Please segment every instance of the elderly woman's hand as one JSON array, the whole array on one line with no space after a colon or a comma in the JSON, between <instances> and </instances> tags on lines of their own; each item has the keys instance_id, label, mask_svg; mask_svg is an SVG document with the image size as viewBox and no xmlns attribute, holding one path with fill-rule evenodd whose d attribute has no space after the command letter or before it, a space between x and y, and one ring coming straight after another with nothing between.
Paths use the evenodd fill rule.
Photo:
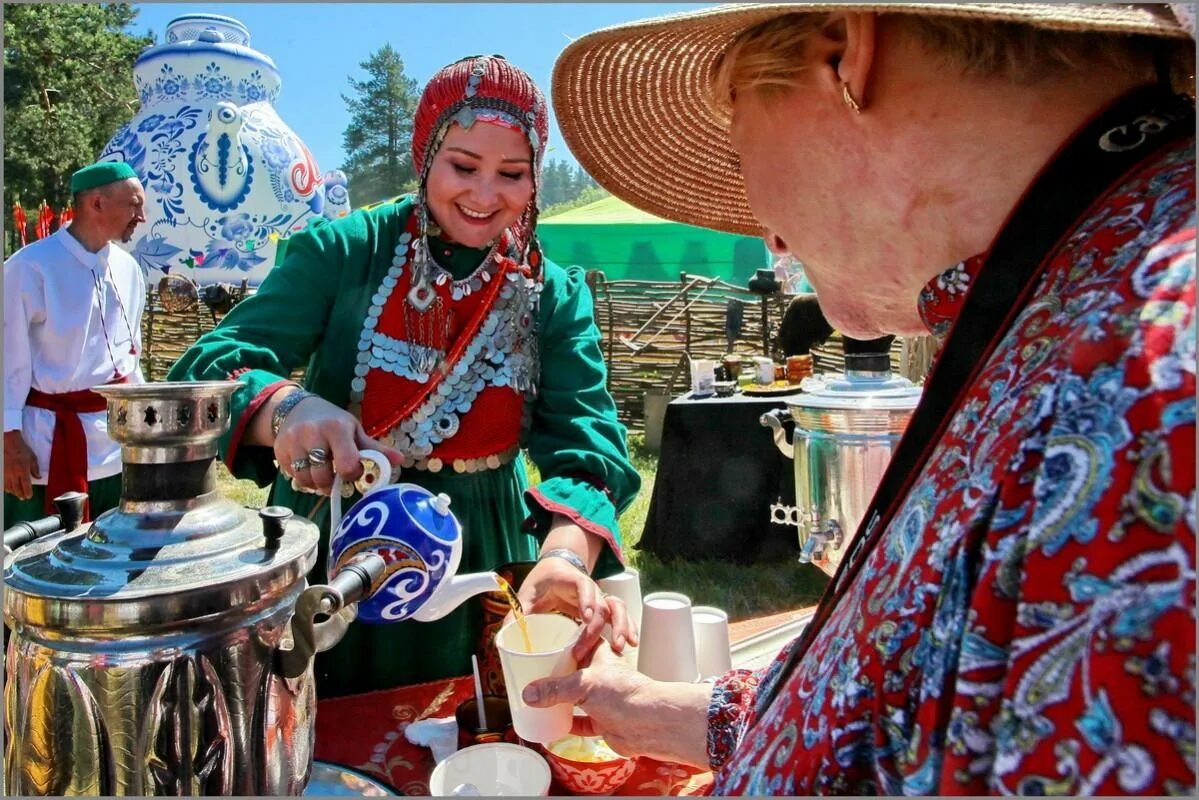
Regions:
<instances>
[{"instance_id":1,"label":"elderly woman's hand","mask_svg":"<svg viewBox=\"0 0 1199 800\"><path fill-rule=\"evenodd\" d=\"M638 641L636 628L628 616L623 602L617 598L604 596L593 579L562 558L551 557L540 560L522 583L518 596L525 613L562 612L582 621L583 630L571 653L577 662L585 661L598 642L606 624L611 624L611 646L620 653L627 644L636 645Z\"/></svg>"},{"instance_id":2,"label":"elderly woman's hand","mask_svg":"<svg viewBox=\"0 0 1199 800\"><path fill-rule=\"evenodd\" d=\"M532 681L523 690L522 699L532 707L545 707L567 702L581 708L589 716L576 718L573 733L584 736L599 735L618 752L630 756L643 756L707 767L707 717L711 688L709 684L666 683L655 681L625 665L608 647L601 643L588 666L566 676Z\"/></svg>"}]
</instances>

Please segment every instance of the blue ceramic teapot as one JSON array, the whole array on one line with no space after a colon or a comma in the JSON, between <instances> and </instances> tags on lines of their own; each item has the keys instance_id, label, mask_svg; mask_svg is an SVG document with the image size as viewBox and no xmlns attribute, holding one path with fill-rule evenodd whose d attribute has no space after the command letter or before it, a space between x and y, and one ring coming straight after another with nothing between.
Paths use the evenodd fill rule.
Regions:
<instances>
[{"instance_id":1,"label":"blue ceramic teapot","mask_svg":"<svg viewBox=\"0 0 1199 800\"><path fill-rule=\"evenodd\" d=\"M336 476L331 494L330 578L360 554L372 552L381 556L387 565L378 587L369 598L359 602L357 619L370 623L394 622L410 618L425 622L440 619L473 595L497 590L499 583L494 571L457 576L462 550L462 529L450 509L450 498L410 483L391 483L391 469L387 457L377 451L365 450L360 453L368 472L355 484L364 494L343 517L341 512L342 480Z\"/></svg>"}]
</instances>

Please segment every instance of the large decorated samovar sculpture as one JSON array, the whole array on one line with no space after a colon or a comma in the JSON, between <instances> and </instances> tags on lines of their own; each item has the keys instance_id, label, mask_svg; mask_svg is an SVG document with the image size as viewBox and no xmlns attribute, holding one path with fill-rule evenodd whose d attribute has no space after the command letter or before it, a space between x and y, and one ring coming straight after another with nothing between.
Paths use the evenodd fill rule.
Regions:
<instances>
[{"instance_id":1,"label":"large decorated samovar sculpture","mask_svg":"<svg viewBox=\"0 0 1199 800\"><path fill-rule=\"evenodd\" d=\"M214 486L217 439L227 430L233 382L107 386L97 390L108 399L109 433L122 445L123 479L121 504L89 525L78 525L79 514L60 504L65 531L6 530L4 618L12 633L7 652L5 698L6 792L24 795L295 795L304 791L312 766L315 708L311 655L338 642L355 615L355 603L382 585L385 561L368 550L342 564L328 585L307 586L306 575L317 557L318 528L278 506L251 511L221 497Z\"/></svg>"},{"instance_id":2,"label":"large decorated samovar sculpture","mask_svg":"<svg viewBox=\"0 0 1199 800\"><path fill-rule=\"evenodd\" d=\"M214 14L185 14L168 23L165 42L143 50L133 66L133 78L140 102L139 112L115 133L100 155L101 160L124 160L134 168L146 190L146 221L135 233L130 248L152 284L167 274L183 274L199 284L246 281L256 286L275 264L278 240L304 228L312 219L325 216L325 186L315 159L295 132L278 115L274 106L283 82L272 58L250 47L250 31L236 19ZM340 216L347 199L342 185L330 217Z\"/></svg>"}]
</instances>

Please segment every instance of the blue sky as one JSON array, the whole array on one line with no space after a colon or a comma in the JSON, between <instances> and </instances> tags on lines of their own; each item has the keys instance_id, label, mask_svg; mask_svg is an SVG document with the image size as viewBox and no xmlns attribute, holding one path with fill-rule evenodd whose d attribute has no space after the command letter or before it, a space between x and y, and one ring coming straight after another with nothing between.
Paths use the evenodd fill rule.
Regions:
<instances>
[{"instance_id":1,"label":"blue sky","mask_svg":"<svg viewBox=\"0 0 1199 800\"><path fill-rule=\"evenodd\" d=\"M709 3L561 3L539 4L480 3L372 4L310 3L141 3L131 30L139 34L150 30L158 43L164 41L167 23L181 14L209 12L237 18L250 29L252 47L274 60L284 80L277 108L280 117L305 141L323 171L335 168L343 161L342 134L350 119L340 95L349 92L348 76L365 77L358 64L388 42L404 59L406 72L422 87L437 69L462 56L479 53L500 53L528 72L548 96L553 62L570 40L598 28L627 21L713 5ZM551 147L546 159L558 158L577 164L562 142L556 123L551 119Z\"/></svg>"}]
</instances>

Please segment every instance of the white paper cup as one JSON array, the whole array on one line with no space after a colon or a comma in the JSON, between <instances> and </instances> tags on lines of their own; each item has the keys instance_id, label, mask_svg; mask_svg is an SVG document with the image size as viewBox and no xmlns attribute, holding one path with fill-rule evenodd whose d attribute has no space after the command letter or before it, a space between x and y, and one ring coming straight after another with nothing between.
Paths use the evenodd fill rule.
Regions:
<instances>
[{"instance_id":1,"label":"white paper cup","mask_svg":"<svg viewBox=\"0 0 1199 800\"><path fill-rule=\"evenodd\" d=\"M560 703L548 708L531 708L520 698L526 685L535 679L564 676L576 670L577 665L570 651L579 636L580 624L559 614L530 614L525 617L534 653L527 652L522 633L517 622L513 621L501 628L495 639L500 659L515 732L521 739L544 744L557 740L570 732L572 719L572 704Z\"/></svg>"},{"instance_id":2,"label":"white paper cup","mask_svg":"<svg viewBox=\"0 0 1199 800\"><path fill-rule=\"evenodd\" d=\"M641 639L638 649L638 671L656 680L671 682L695 682L698 678L695 642L691 613L691 601L686 595L670 592L658 592L645 596L643 603Z\"/></svg>"},{"instance_id":3,"label":"white paper cup","mask_svg":"<svg viewBox=\"0 0 1199 800\"><path fill-rule=\"evenodd\" d=\"M701 680L725 674L732 666L727 613L721 609L709 606L699 606L692 609L692 619L696 648L696 662Z\"/></svg>"},{"instance_id":4,"label":"white paper cup","mask_svg":"<svg viewBox=\"0 0 1199 800\"><path fill-rule=\"evenodd\" d=\"M639 628L641 624L642 610L642 600L639 571L632 567L628 567L623 572L601 579L597 583L603 593L617 597L623 601L626 607L629 617Z\"/></svg>"},{"instance_id":5,"label":"white paper cup","mask_svg":"<svg viewBox=\"0 0 1199 800\"><path fill-rule=\"evenodd\" d=\"M468 747L455 752L436 765L429 780L429 791L432 796L452 796L455 789L466 784L473 785L477 791L470 793L482 796L544 796L548 794L551 776L549 765L541 755L532 749L509 743L487 743Z\"/></svg>"}]
</instances>

